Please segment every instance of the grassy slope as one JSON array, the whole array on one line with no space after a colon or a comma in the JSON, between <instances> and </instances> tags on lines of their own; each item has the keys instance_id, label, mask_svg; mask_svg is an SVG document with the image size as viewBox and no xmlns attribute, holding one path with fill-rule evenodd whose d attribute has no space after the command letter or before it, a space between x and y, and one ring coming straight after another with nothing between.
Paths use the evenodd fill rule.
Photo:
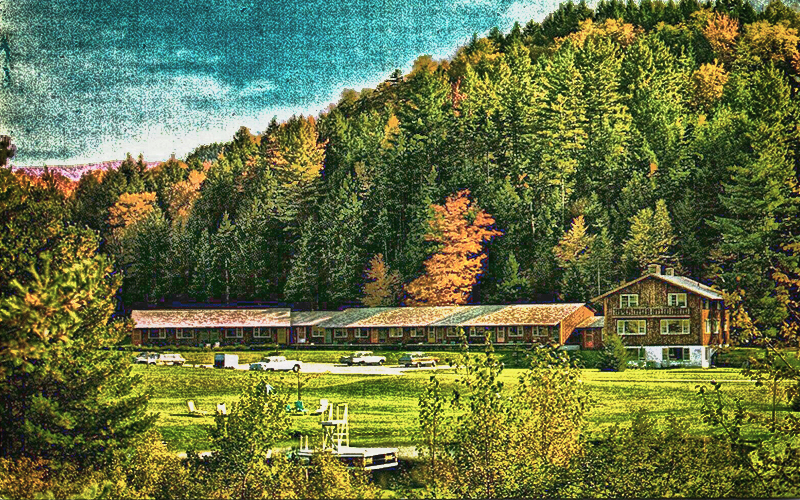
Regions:
<instances>
[{"instance_id":1,"label":"grassy slope","mask_svg":"<svg viewBox=\"0 0 800 500\"><path fill-rule=\"evenodd\" d=\"M723 386L727 395L742 397L748 410L765 415L769 412L767 389L754 387L752 382L744 381L736 369L715 369L631 370L621 373L609 373L586 369L583 378L594 401L589 416L588 434L596 434L602 427L628 421L634 412L642 410L657 418L669 416L689 417L688 427L696 432L707 431L699 415L700 402L696 386L707 380L731 381ZM375 446L404 446L413 444L417 425L417 404L419 393L431 372L422 372L396 376L340 375L301 375L306 382L302 398L308 407L315 407L320 398L350 403L351 443ZM186 412L186 400L193 399L200 409L211 411L219 401L231 405L252 377L266 379L291 401L296 399L297 376L293 374L252 373L237 371L170 367L151 367L137 366L134 372L140 374L152 395L150 409L161 414L157 425L173 449L209 449L208 426L214 423L212 417L191 417ZM293 430L314 436L319 434L319 426L315 417L294 417ZM513 387L521 369L507 369L502 373L508 387ZM439 376L445 388L454 386L455 374L441 371Z\"/></svg>"}]
</instances>

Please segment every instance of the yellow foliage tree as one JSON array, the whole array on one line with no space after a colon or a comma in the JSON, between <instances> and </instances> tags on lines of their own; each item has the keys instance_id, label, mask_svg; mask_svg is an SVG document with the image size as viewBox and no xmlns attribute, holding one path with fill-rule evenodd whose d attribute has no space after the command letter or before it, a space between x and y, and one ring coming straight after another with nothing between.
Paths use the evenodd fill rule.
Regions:
<instances>
[{"instance_id":1,"label":"yellow foliage tree","mask_svg":"<svg viewBox=\"0 0 800 500\"><path fill-rule=\"evenodd\" d=\"M707 11L701 12L707 16L707 20L702 30L703 35L709 43L715 55L724 63L730 63L733 59L736 40L739 34L739 26L737 21L722 13L716 13L709 15Z\"/></svg>"},{"instance_id":2,"label":"yellow foliage tree","mask_svg":"<svg viewBox=\"0 0 800 500\"><path fill-rule=\"evenodd\" d=\"M368 281L363 288L364 296L361 302L368 307L391 306L395 305L400 284L400 277L397 271L389 271L388 267L384 261L383 255L379 253L370 260L365 274Z\"/></svg>"},{"instance_id":3,"label":"yellow foliage tree","mask_svg":"<svg viewBox=\"0 0 800 500\"><path fill-rule=\"evenodd\" d=\"M178 220L184 220L190 213L195 201L199 198L201 185L206 180L206 173L194 170L190 172L187 180L179 182L173 185L169 193L168 208L169 214L173 221Z\"/></svg>"},{"instance_id":4,"label":"yellow foliage tree","mask_svg":"<svg viewBox=\"0 0 800 500\"><path fill-rule=\"evenodd\" d=\"M707 110L717 101L723 96L724 85L728 82L728 75L723 66L715 61L715 64L704 64L692 74L691 81L693 96L693 103L698 109Z\"/></svg>"},{"instance_id":5,"label":"yellow foliage tree","mask_svg":"<svg viewBox=\"0 0 800 500\"><path fill-rule=\"evenodd\" d=\"M800 40L798 36L798 31L783 24L772 24L766 21L759 21L745 26L739 45L739 58L745 58L749 61L764 63L768 61L790 65L796 70L800 59L798 55L798 44Z\"/></svg>"},{"instance_id":6,"label":"yellow foliage tree","mask_svg":"<svg viewBox=\"0 0 800 500\"><path fill-rule=\"evenodd\" d=\"M566 232L554 249L555 256L559 263L563 266L573 261L590 247L596 236L586 236L587 229L583 215L574 218L570 230Z\"/></svg>"},{"instance_id":7,"label":"yellow foliage tree","mask_svg":"<svg viewBox=\"0 0 800 500\"><path fill-rule=\"evenodd\" d=\"M586 19L579 24L579 31L572 33L565 37L555 39L556 46L560 46L564 41L569 40L576 46L583 47L587 39L591 37L604 37L611 38L622 47L627 47L633 43L638 35L642 33L643 29L632 24L626 23L621 19L606 19L601 23L595 24L592 19Z\"/></svg>"},{"instance_id":8,"label":"yellow foliage tree","mask_svg":"<svg viewBox=\"0 0 800 500\"><path fill-rule=\"evenodd\" d=\"M144 193L125 193L121 194L117 201L109 210L109 223L112 228L125 228L145 218L153 208L156 198L156 193L152 192L146 192Z\"/></svg>"},{"instance_id":9,"label":"yellow foliage tree","mask_svg":"<svg viewBox=\"0 0 800 500\"><path fill-rule=\"evenodd\" d=\"M445 206L431 205L435 216L429 221L430 229L424 239L440 244L442 248L425 262L426 273L407 285L406 290L408 296L406 303L411 306L422 306L457 305L466 303L479 274L486 256L483 243L503 233L490 227L495 223L493 217L472 203L469 198L469 190L463 190L447 198Z\"/></svg>"}]
</instances>

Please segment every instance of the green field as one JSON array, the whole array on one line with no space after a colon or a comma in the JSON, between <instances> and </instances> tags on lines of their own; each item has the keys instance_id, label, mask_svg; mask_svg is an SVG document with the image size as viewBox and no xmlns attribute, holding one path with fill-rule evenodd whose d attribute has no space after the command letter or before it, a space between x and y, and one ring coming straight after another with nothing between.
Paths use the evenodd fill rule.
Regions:
<instances>
[{"instance_id":1,"label":"green field","mask_svg":"<svg viewBox=\"0 0 800 500\"><path fill-rule=\"evenodd\" d=\"M644 411L658 419L672 415L688 418L686 426L692 431L698 433L710 431L701 421L697 385L713 380L723 381L725 395L742 398L747 410L766 416L770 412L768 391L743 378L737 369L718 368L712 369L629 370L621 373L606 372L590 369L583 370L583 377L593 401L589 416L588 434L597 435L603 427L628 421L635 412ZM297 375L290 373L275 373L204 369L184 367L153 367L135 366L133 372L142 376L144 385L151 393L150 410L159 413L158 425L165 439L172 449L183 450L191 448L202 450L210 448L208 426L213 424L213 417L193 417L187 413L186 400L193 399L200 410L213 411L217 403L224 402L230 407L251 378L266 379L292 402L296 399ZM352 444L376 446L408 446L413 444L417 425L417 404L420 391L431 371L388 376L364 375L300 374L306 385L302 389L302 398L308 408L316 408L320 398L349 404ZM317 418L310 417L292 417L292 430L313 436L320 434ZM454 387L456 376L452 371L439 370L439 377L445 389ZM515 386L520 369L507 369L501 374L508 388ZM782 414L788 407L783 403L779 408Z\"/></svg>"}]
</instances>

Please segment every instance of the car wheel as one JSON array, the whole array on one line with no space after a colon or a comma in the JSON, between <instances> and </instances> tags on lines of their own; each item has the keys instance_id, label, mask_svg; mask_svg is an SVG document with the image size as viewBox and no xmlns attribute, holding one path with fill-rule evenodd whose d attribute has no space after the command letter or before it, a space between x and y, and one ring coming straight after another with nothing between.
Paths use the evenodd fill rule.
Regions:
<instances>
[{"instance_id":1,"label":"car wheel","mask_svg":"<svg viewBox=\"0 0 800 500\"><path fill-rule=\"evenodd\" d=\"M405 367L409 367L412 365L408 364L405 364Z\"/></svg>"},{"instance_id":2,"label":"car wheel","mask_svg":"<svg viewBox=\"0 0 800 500\"><path fill-rule=\"evenodd\" d=\"M417 364L416 362L416 367L419 368L421 368L422 364L418 362Z\"/></svg>"},{"instance_id":3,"label":"car wheel","mask_svg":"<svg viewBox=\"0 0 800 500\"><path fill-rule=\"evenodd\" d=\"M349 366L351 366L354 364L351 362L347 362L348 367Z\"/></svg>"},{"instance_id":4,"label":"car wheel","mask_svg":"<svg viewBox=\"0 0 800 500\"><path fill-rule=\"evenodd\" d=\"M266 369L266 371L273 372L274 372L274 368L270 368Z\"/></svg>"},{"instance_id":5,"label":"car wheel","mask_svg":"<svg viewBox=\"0 0 800 500\"><path fill-rule=\"evenodd\" d=\"M300 371L300 365L294 365L292 369L292 371L296 373Z\"/></svg>"},{"instance_id":6,"label":"car wheel","mask_svg":"<svg viewBox=\"0 0 800 500\"><path fill-rule=\"evenodd\" d=\"M435 361L431 363L431 367L434 367L435 368L437 364L436 363Z\"/></svg>"},{"instance_id":7,"label":"car wheel","mask_svg":"<svg viewBox=\"0 0 800 500\"><path fill-rule=\"evenodd\" d=\"M362 366L365 366L366 364L366 362L365 361L361 361L359 364Z\"/></svg>"},{"instance_id":8,"label":"car wheel","mask_svg":"<svg viewBox=\"0 0 800 500\"><path fill-rule=\"evenodd\" d=\"M378 363L379 366L383 366L384 364L384 360L380 360Z\"/></svg>"}]
</instances>

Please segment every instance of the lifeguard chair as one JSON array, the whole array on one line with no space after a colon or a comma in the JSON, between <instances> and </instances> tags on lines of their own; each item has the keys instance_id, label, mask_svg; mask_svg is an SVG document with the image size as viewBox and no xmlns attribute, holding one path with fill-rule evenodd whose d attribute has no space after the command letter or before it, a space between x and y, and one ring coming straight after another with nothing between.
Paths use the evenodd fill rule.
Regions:
<instances>
[{"instance_id":1,"label":"lifeguard chair","mask_svg":"<svg viewBox=\"0 0 800 500\"><path fill-rule=\"evenodd\" d=\"M347 466L370 470L394 467L398 465L397 456L398 448L356 448L350 447L349 437L348 404L344 403L329 404L320 417L320 424L322 428L322 446L318 449L312 449L309 445L308 436L300 436L300 445L295 455L307 461L316 453L329 453L335 456Z\"/></svg>"},{"instance_id":2,"label":"lifeguard chair","mask_svg":"<svg viewBox=\"0 0 800 500\"><path fill-rule=\"evenodd\" d=\"M338 450L343 447L349 447L349 434L348 407L348 403L336 403L328 406L327 411L323 412L320 418L320 424L323 428L322 445L322 451L329 451Z\"/></svg>"}]
</instances>

